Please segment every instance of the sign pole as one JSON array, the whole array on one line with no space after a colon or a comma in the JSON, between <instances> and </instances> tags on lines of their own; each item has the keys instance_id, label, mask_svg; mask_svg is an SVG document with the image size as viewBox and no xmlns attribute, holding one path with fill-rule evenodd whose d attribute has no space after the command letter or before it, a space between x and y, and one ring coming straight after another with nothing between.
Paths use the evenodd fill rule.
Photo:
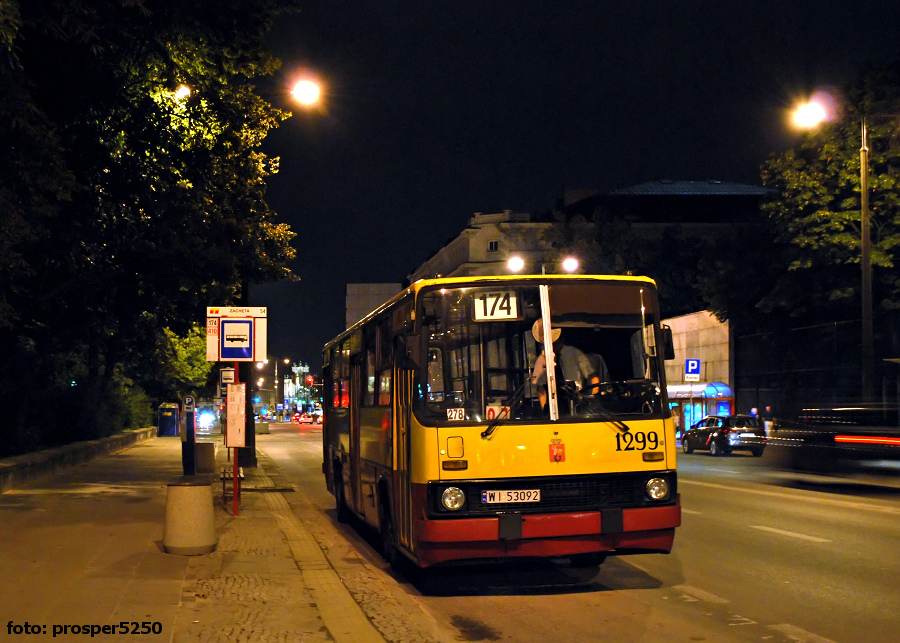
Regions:
<instances>
[{"instance_id":1,"label":"sign pole","mask_svg":"<svg viewBox=\"0 0 900 643\"><path fill-rule=\"evenodd\" d=\"M234 447L233 468L233 494L232 492L233 500L233 516L238 517L238 511L239 499L238 495L239 491L239 471L237 451L237 446ZM235 382L238 382L238 363L235 361Z\"/></svg>"}]
</instances>

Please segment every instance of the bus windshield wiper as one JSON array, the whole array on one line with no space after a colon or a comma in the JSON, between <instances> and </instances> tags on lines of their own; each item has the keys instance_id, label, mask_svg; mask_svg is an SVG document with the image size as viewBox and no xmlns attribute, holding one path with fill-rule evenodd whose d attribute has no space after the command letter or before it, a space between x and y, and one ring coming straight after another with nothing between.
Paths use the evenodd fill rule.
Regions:
<instances>
[{"instance_id":1,"label":"bus windshield wiper","mask_svg":"<svg viewBox=\"0 0 900 643\"><path fill-rule=\"evenodd\" d=\"M522 383L510 397L507 401L505 407L481 434L482 439L489 439L499 425L510 417L513 411L522 401L528 380L526 378Z\"/></svg>"},{"instance_id":2,"label":"bus windshield wiper","mask_svg":"<svg viewBox=\"0 0 900 643\"><path fill-rule=\"evenodd\" d=\"M607 423L611 424L622 433L627 433L630 431L630 427L624 422L618 419L610 412L598 403L595 403L596 412L599 417Z\"/></svg>"},{"instance_id":3,"label":"bus windshield wiper","mask_svg":"<svg viewBox=\"0 0 900 643\"><path fill-rule=\"evenodd\" d=\"M630 431L630 427L624 422L620 420L611 412L604 407L600 402L595 399L590 398L586 398L589 412L596 414L599 418L607 423L611 424L622 433L626 433Z\"/></svg>"}]
</instances>

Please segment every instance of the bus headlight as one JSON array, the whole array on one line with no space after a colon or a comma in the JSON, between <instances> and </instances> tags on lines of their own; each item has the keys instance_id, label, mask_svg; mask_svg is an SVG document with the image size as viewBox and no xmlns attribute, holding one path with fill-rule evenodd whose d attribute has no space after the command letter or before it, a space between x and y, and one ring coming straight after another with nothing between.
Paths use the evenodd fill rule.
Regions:
<instances>
[{"instance_id":1,"label":"bus headlight","mask_svg":"<svg viewBox=\"0 0 900 643\"><path fill-rule=\"evenodd\" d=\"M645 489L647 497L655 501L663 500L667 498L669 494L669 485L666 479L662 478L652 478L645 484Z\"/></svg>"},{"instance_id":2,"label":"bus headlight","mask_svg":"<svg viewBox=\"0 0 900 643\"><path fill-rule=\"evenodd\" d=\"M456 487L448 487L443 492L441 496L442 505L448 510L452 511L456 511L462 508L465 503L465 495L462 490Z\"/></svg>"}]
</instances>

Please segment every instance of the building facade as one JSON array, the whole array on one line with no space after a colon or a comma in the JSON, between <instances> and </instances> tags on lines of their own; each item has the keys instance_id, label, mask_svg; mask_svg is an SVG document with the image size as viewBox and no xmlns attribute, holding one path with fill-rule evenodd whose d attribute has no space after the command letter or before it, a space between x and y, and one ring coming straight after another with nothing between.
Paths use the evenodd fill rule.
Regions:
<instances>
[{"instance_id":1,"label":"building facade","mask_svg":"<svg viewBox=\"0 0 900 643\"><path fill-rule=\"evenodd\" d=\"M543 241L543 236L552 226L551 222L538 220L534 215L506 210L501 213L488 214L476 213L469 219L467 227L453 240L434 254L408 276L410 283L424 278L502 274L507 273L506 263L511 256L519 255L528 263L540 266L545 257L546 245Z\"/></svg>"}]
</instances>

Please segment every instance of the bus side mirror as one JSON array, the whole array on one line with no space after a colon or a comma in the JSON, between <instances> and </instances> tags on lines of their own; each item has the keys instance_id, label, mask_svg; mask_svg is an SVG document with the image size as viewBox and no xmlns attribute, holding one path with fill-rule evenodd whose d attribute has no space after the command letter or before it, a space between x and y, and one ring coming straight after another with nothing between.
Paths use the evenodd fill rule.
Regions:
<instances>
[{"instance_id":1,"label":"bus side mirror","mask_svg":"<svg viewBox=\"0 0 900 643\"><path fill-rule=\"evenodd\" d=\"M665 360L670 360L675 359L675 354L673 336L671 328L667 325L662 325L663 337L663 356Z\"/></svg>"},{"instance_id":2,"label":"bus side mirror","mask_svg":"<svg viewBox=\"0 0 900 643\"><path fill-rule=\"evenodd\" d=\"M406 350L403 361L400 365L402 369L411 370L417 370L419 367L421 351L421 334L410 334L405 335Z\"/></svg>"}]
</instances>

